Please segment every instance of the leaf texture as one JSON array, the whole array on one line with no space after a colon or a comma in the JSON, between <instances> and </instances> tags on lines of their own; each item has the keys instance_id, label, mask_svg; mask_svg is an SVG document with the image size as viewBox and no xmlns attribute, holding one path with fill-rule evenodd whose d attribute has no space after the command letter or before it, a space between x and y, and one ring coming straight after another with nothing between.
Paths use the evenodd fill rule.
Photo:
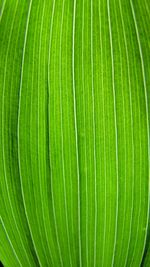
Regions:
<instances>
[{"instance_id":1,"label":"leaf texture","mask_svg":"<svg viewBox=\"0 0 150 267\"><path fill-rule=\"evenodd\" d=\"M149 211L149 152L150 144L149 140L150 58L150 5L148 0L116 0L38 0L0 0L0 208L0 260L8 267L26 266L83 267L130 267L149 266L149 229L148 225Z\"/></svg>"}]
</instances>

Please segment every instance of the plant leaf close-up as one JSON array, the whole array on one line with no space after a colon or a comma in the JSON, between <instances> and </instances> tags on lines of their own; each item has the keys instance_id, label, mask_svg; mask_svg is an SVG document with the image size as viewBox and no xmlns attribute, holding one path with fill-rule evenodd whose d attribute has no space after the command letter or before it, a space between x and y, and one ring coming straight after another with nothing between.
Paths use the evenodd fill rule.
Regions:
<instances>
[{"instance_id":1,"label":"plant leaf close-up","mask_svg":"<svg viewBox=\"0 0 150 267\"><path fill-rule=\"evenodd\" d=\"M0 260L5 267L150 267L150 261L149 174L150 166L150 137L149 133L150 97L150 0L0 0Z\"/></svg>"}]
</instances>

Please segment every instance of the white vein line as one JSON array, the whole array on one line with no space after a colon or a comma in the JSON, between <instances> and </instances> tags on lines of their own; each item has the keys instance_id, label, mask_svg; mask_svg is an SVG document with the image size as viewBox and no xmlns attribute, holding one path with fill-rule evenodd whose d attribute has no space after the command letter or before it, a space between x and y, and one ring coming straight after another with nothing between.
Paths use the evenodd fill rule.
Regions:
<instances>
[{"instance_id":1,"label":"white vein line","mask_svg":"<svg viewBox=\"0 0 150 267\"><path fill-rule=\"evenodd\" d=\"M8 234L7 234L7 237L10 242L11 245L12 247L12 249L15 252L15 255L18 255L16 253L12 243L12 244ZM5 28L7 28L9 20L8 19L9 18L9 15L8 15L9 13L7 15L7 20L6 20ZM1 217L1 222L2 222L2 224L4 226L5 229L4 230L6 230L5 226L4 226L4 222L2 221L2 217ZM3 198L3 201L4 201L5 206L7 206L7 204L5 203L5 198ZM3 39L3 42L5 40L5 35L3 36L4 39ZM18 260L19 260L18 256L17 256ZM21 263L20 264L22 266ZM5 31L4 31L5 32ZM2 185L2 184L1 184ZM20 262L20 261L19 262Z\"/></svg>"},{"instance_id":2,"label":"white vein line","mask_svg":"<svg viewBox=\"0 0 150 267\"><path fill-rule=\"evenodd\" d=\"M79 250L79 266L82 266L82 262L81 247L81 228L80 223L81 225L80 212L81 214L80 207L80 194L81 196L80 187L80 181L79 164L79 158L78 141L78 135L77 120L76 103L76 98L75 81L75 62L74 58L75 42L75 28L76 10L76 0L74 0L73 15L73 28L72 45L72 69L73 87L73 97L74 113L75 135L76 151L76 155L77 173L78 191L78 226Z\"/></svg>"},{"instance_id":3,"label":"white vein line","mask_svg":"<svg viewBox=\"0 0 150 267\"><path fill-rule=\"evenodd\" d=\"M40 144L39 146L40 140L40 131L39 133L40 127L40 113L39 108L40 104L39 93L39 78L37 81L38 84L37 89L38 107L38 113L37 111L38 119L38 139L37 137L38 141L37 143L38 149L38 163L39 175L40 193L41 201L42 213L44 228L45 233L46 237L46 241L50 255L51 260L53 265L54 265L54 261L52 255L48 240L48 237L46 223L44 213L44 203L43 205L44 199L42 193L42 185L41 183L42 179L40 165ZM43 24L44 20L45 6L45 0L43 3L42 17L41 22L40 33L40 37L39 54L39 60L38 77L40 77L40 69L41 55L42 37ZM49 262L48 259L47 262Z\"/></svg>"},{"instance_id":4,"label":"white vein line","mask_svg":"<svg viewBox=\"0 0 150 267\"><path fill-rule=\"evenodd\" d=\"M47 200L47 206L48 210L47 211L48 215L47 213L48 217L48 222L49 226L45 227L46 234L47 236L47 240L48 240L50 239L48 239L49 235L47 229L50 229L52 232L51 228L51 224L50 222L51 220L49 212L48 198L46 196ZM48 248L51 253L51 246L52 242L54 247L55 245L54 246L54 241L55 240L51 239L51 243L49 243L49 241L48 242ZM44 77L46 82L47 77L48 77L47 75L46 68L44 68ZM47 62L47 53L45 53L44 56L44 62ZM44 127L46 127L47 126L44 120ZM47 9L47 16L49 13L49 9ZM54 267L54 261L52 258L53 265ZM46 155L44 158L46 164L46 157L45 159ZM46 37L45 40L47 40L47 35L44 37ZM47 172L45 168L45 170L45 175ZM48 144L47 147L49 150ZM48 45L49 47L49 43L48 41ZM49 156L48 154L48 158L49 160ZM53 252L52 255L54 255ZM53 13L53 8L52 11ZM44 31L44 28L43 29ZM48 108L48 105L47 106ZM47 110L48 112L48 109ZM49 145L49 142L48 143ZM46 169L46 166L45 167ZM47 175L46 176L47 178Z\"/></svg>"},{"instance_id":5,"label":"white vein line","mask_svg":"<svg viewBox=\"0 0 150 267\"><path fill-rule=\"evenodd\" d=\"M140 11L141 12L144 14L141 16L141 21L143 25L144 30L144 34L145 40L147 40L148 43L149 39L149 35L147 35L147 28L149 31L149 21L150 17L148 9L147 2L143 1L140 3L139 4L138 8ZM146 18L147 20L148 18L148 24L147 22Z\"/></svg>"},{"instance_id":6,"label":"white vein line","mask_svg":"<svg viewBox=\"0 0 150 267\"><path fill-rule=\"evenodd\" d=\"M2 4L2 6L0 10L0 22L1 22L3 15L6 3L6 0L4 0Z\"/></svg>"},{"instance_id":7,"label":"white vein line","mask_svg":"<svg viewBox=\"0 0 150 267\"><path fill-rule=\"evenodd\" d=\"M2 217L0 217L0 220L3 228L5 232L9 243L15 256L17 261L18 261L19 265L23 267L23 266L20 261L14 248L12 243L10 239L7 231L5 227L5 225L2 219Z\"/></svg>"},{"instance_id":8,"label":"white vein line","mask_svg":"<svg viewBox=\"0 0 150 267\"><path fill-rule=\"evenodd\" d=\"M15 65L15 61L13 61L12 72L11 82L10 91L10 100L12 97L12 86L13 76ZM18 41L19 35L17 35L16 43ZM19 22L18 31L20 28L20 24ZM11 106L10 109L10 115L12 111L11 110ZM11 117L10 119L10 124L11 122ZM24 209L24 205L23 203L23 207ZM27 255L27 254L26 253L26 255Z\"/></svg>"},{"instance_id":9,"label":"white vein line","mask_svg":"<svg viewBox=\"0 0 150 267\"><path fill-rule=\"evenodd\" d=\"M85 28L84 17L84 11L85 13L84 7L85 1L83 0L82 11L82 80L83 94L85 97L85 88L84 79L85 75L84 66L84 32ZM86 231L86 260L87 266L89 266L88 257L89 253L88 252L88 186L87 171L87 167L86 169L86 175L85 173L86 179L86 227L85 225ZM85 98L84 96L84 101L83 106L84 110L83 114L84 118L84 130L86 133L86 124L85 119L86 115L85 108ZM86 134L85 136L85 157L86 167L87 165L87 145Z\"/></svg>"},{"instance_id":10,"label":"white vein line","mask_svg":"<svg viewBox=\"0 0 150 267\"><path fill-rule=\"evenodd\" d=\"M148 157L150 154L150 144L149 135L150 137L149 132L149 125L148 108L148 98L147 93L148 89L147 91L146 79L145 72L144 61L143 56L142 49L140 41L140 37L139 35L138 28L137 24L136 17L133 4L131 0L130 1L130 2L133 18L136 32L137 42L138 40L138 45L139 49L140 57L141 64L142 74L144 89L145 102L146 108L146 114L147 130L147 134L148 140L147 138L148 146ZM147 228L148 226L148 217L147 219ZM145 246L145 241L144 243L144 248ZM148 206L148 211L149 209L149 205ZM146 237L145 240L146 242ZM147 202L149 203L149 201Z\"/></svg>"},{"instance_id":11,"label":"white vein line","mask_svg":"<svg viewBox=\"0 0 150 267\"><path fill-rule=\"evenodd\" d=\"M136 33L136 35L138 43L139 50L140 56L141 66L142 70L142 74L144 89L145 100L146 108L146 114L147 126L148 140L148 144L150 144L149 137L149 129L148 124L149 126L148 110L148 103L147 88L146 82L145 71L144 62L142 50L140 40L137 24L134 8L131 0L130 1L130 3L133 17Z\"/></svg>"},{"instance_id":12,"label":"white vein line","mask_svg":"<svg viewBox=\"0 0 150 267\"><path fill-rule=\"evenodd\" d=\"M53 93L53 111L50 112L54 115L53 116L54 122L57 116L57 107L56 109L57 101L57 89L60 89L57 87L57 83L56 79L59 77L56 78L56 76L55 74L60 74L57 72L57 68L58 64L57 60L58 54L57 56L58 46L58 41L60 33L59 22L60 19L58 18L56 21L56 31L55 29L56 34L53 36L55 36L53 40L54 44L54 54L53 58L54 64L52 68L53 68L53 73L54 73L53 79L54 77L53 88L54 88ZM57 129L55 126L54 131L54 141L53 145L56 149L57 145L57 137L56 135ZM57 212L59 209L59 214L61 218L60 220L62 220L61 206L60 199L59 197L58 207L56 209L56 214L57 214ZM61 240L64 239L64 232L61 231L61 233L59 232L60 230L58 230L60 243L60 246L62 246ZM64 260L63 251L64 253L63 247L61 247L62 251L62 260ZM60 168L60 163L61 159L59 157L58 164ZM52 169L56 168L55 164L54 163L54 168L52 165ZM58 219L56 215L56 223ZM57 196L56 198L56 203L57 201ZM61 194L62 192L63 191L59 192ZM58 221L58 225L59 225L59 221ZM57 64L55 63L56 61L57 63ZM60 18L60 13L59 16ZM55 196L54 199L55 201ZM55 101L56 98L56 102ZM56 103L56 105L54 104ZM59 229L59 227L57 228ZM61 235L62 233L62 237ZM54 158L53 159L54 161ZM55 192L55 189L54 190Z\"/></svg>"},{"instance_id":13,"label":"white vein line","mask_svg":"<svg viewBox=\"0 0 150 267\"><path fill-rule=\"evenodd\" d=\"M147 15L150 19L150 11L148 5L147 0L145 0L144 3L145 3L145 7L147 12Z\"/></svg>"},{"instance_id":14,"label":"white vein line","mask_svg":"<svg viewBox=\"0 0 150 267\"><path fill-rule=\"evenodd\" d=\"M142 199L141 195L142 189L141 191L142 185L142 174L141 176L142 172L141 164L142 154L142 149L141 138L141 134L140 134L140 138L139 145L140 150L139 157L140 155L139 166L139 178L140 176L139 181L140 186L139 201L140 199L139 204L139 206L137 220L137 224L136 237L134 242L134 246L131 260L130 261L130 266L132 267L137 255L139 254L137 254L135 255L136 250L136 246L138 241L139 234L138 236L140 221L140 217L142 209L141 210L142 204L141 206L142 202L141 199ZM140 108L140 104L139 93L138 95L138 103L137 105L138 109L139 113L138 111L139 127L138 132L140 133L141 126L141 122L140 113L141 115ZM136 73L136 81L138 81L138 78ZM141 259L142 259L143 254L142 252ZM145 249L145 244L144 247Z\"/></svg>"},{"instance_id":15,"label":"white vein line","mask_svg":"<svg viewBox=\"0 0 150 267\"><path fill-rule=\"evenodd\" d=\"M147 15L145 14L147 13L148 18L150 18L148 10L147 0L146 3L144 0L144 7L143 4L139 4L139 6L138 6L141 12L147 12L142 14L141 18L142 22L141 22L143 25L144 33L147 35L145 36L148 37L147 32L147 26L149 27L145 20L145 16L143 15ZM149 44L149 39L147 38L146 39L148 47L150 43ZM148 219L149 217L149 212L150 212L148 209ZM146 245L146 241L145 239L145 243L144 248ZM147 228L146 233L148 230L148 225ZM144 65L144 61L143 59L143 63ZM146 236L145 238L147 239ZM144 251L143 252L144 254Z\"/></svg>"},{"instance_id":16,"label":"white vein line","mask_svg":"<svg viewBox=\"0 0 150 267\"><path fill-rule=\"evenodd\" d=\"M33 59L32 64L32 76L31 81L32 79L31 88L31 95L30 100L31 98L30 104L31 110L29 118L30 124L30 128L33 124L33 98L34 79L35 62L34 60L35 56L35 52L36 44L35 46L36 40L36 38L38 26L37 19L38 21L38 16L40 8L40 4L39 1L37 7L36 12L36 16L37 16L35 20L35 27L33 43L32 55ZM37 211L38 209L37 205L35 205L35 214L37 222L37 230L38 228L41 243L42 251L43 249L42 253L45 255L45 259L48 264L48 257L47 259L46 249L44 249L44 245L42 235L43 237L42 232L40 224L40 220L38 215L39 215ZM32 144L32 140L31 131L29 131L29 143L30 143L29 148L31 151ZM32 156L32 152L31 155L31 178L32 180L34 176L33 171ZM35 201L37 195L36 190L33 190L33 194ZM26 103L27 105L27 100ZM27 109L27 106L26 107Z\"/></svg>"},{"instance_id":17,"label":"white vein line","mask_svg":"<svg viewBox=\"0 0 150 267\"><path fill-rule=\"evenodd\" d=\"M13 19L12 21L10 33L8 43L6 55L6 58L4 70L4 78L3 87L2 104L2 129L4 129L3 124L4 126L4 109L5 91L5 85L6 79L7 65L9 50L13 30L15 18L17 12L18 2L17 0L15 7L15 10ZM9 200L12 213L13 218L16 226L17 231L19 235L20 240L29 264L30 266L30 261L25 249L24 244L21 237L19 229L17 223L14 213L10 197L9 193L9 189L7 179L6 165L5 158L4 138L4 130L2 130L2 138L3 148L2 146L3 151L2 153L4 168L4 172L6 185L8 197L8 201Z\"/></svg>"},{"instance_id":18,"label":"white vein line","mask_svg":"<svg viewBox=\"0 0 150 267\"><path fill-rule=\"evenodd\" d=\"M125 185L124 202L124 209L122 219L122 229L121 234L122 232L121 241L121 248L120 253L118 256L117 254L118 262L122 263L121 262L120 257L122 252L124 249L122 248L123 244L124 231L125 227L126 208L126 199L127 185L126 180L127 172L126 174L127 164L127 155L126 146L127 142L126 133L126 126L125 109L125 100L123 86L123 73L122 58L121 45L119 35L118 19L117 18L116 5L114 5L116 21L117 27L116 26L118 38L119 49L118 50L120 55L121 67L121 91L123 104L122 105L123 123L123 132L124 146L125 164L125 170L124 174L125 180Z\"/></svg>"},{"instance_id":19,"label":"white vein line","mask_svg":"<svg viewBox=\"0 0 150 267\"><path fill-rule=\"evenodd\" d=\"M37 258L41 266L42 266L41 261L40 263L40 258L38 254L32 233L31 227L28 216L25 199L23 187L23 183L21 170L20 153L20 141L19 143L20 137L19 129L20 127L20 112L21 104L22 86L23 79L24 65L25 55L27 39L29 24L30 17L32 4L32 0L31 0L29 6L27 19L26 26L25 36L24 40L23 53L22 59L21 72L20 86L18 87L20 88L19 93L19 100L18 117L18 125L17 129L18 139L18 156L19 172L20 176L21 188L22 195L24 207L27 220L30 232L30 233L32 240L35 252L37 256Z\"/></svg>"},{"instance_id":20,"label":"white vein line","mask_svg":"<svg viewBox=\"0 0 150 267\"><path fill-rule=\"evenodd\" d=\"M70 266L72 266L71 248L70 247L69 229L68 216L67 208L66 187L65 172L65 168L64 151L64 141L63 124L63 117L62 112L63 114L62 99L62 89L63 91L62 84L62 68L61 64L62 54L62 33L63 29L64 13L65 0L63 0L62 13L61 21L60 38L60 43L59 60L59 73L60 87L60 112L61 136L61 148L62 154L61 152L62 160L62 169L63 179L64 195L65 213L66 226L67 234L67 239L69 252L69 256Z\"/></svg>"},{"instance_id":21,"label":"white vein line","mask_svg":"<svg viewBox=\"0 0 150 267\"><path fill-rule=\"evenodd\" d=\"M55 209L55 205L53 189L53 174L52 170L51 153L50 136L50 131L49 134L49 155L50 161L51 179L51 186L52 204L53 214L54 218L54 222L55 228L56 238L58 249L59 257L61 266L63 267L63 261L61 251L59 240L57 224ZM55 5L55 0L53 2L53 3L52 15L51 20L50 34L49 45L48 66L48 80L49 96L50 98L50 88L51 90L50 81L50 69L51 53L52 35L54 21ZM50 100L48 105L49 115L50 113ZM50 127L50 118L49 120L49 129Z\"/></svg>"},{"instance_id":22,"label":"white vein line","mask_svg":"<svg viewBox=\"0 0 150 267\"><path fill-rule=\"evenodd\" d=\"M147 136L148 150L148 158L149 160L150 150L150 144L149 135L150 137L149 129L149 125L148 108L148 102L147 89L145 73L144 62L143 56L142 49L140 41L140 37L139 35L138 28L137 24L136 17L133 4L131 0L130 0L130 4L133 18L136 34L139 50L141 65L142 75L144 90L145 101L146 113L147 132ZM149 212L149 194L148 197L148 204L147 215ZM146 241L146 236L145 234L145 239L143 245L143 252L144 250L144 249ZM147 233L148 225L148 215L147 218L146 231ZM143 253L142 254L143 256Z\"/></svg>"},{"instance_id":23,"label":"white vein line","mask_svg":"<svg viewBox=\"0 0 150 267\"><path fill-rule=\"evenodd\" d=\"M97 236L97 180L96 163L96 144L95 123L95 101L94 84L94 77L93 54L93 1L91 0L91 62L92 80L92 105L93 123L93 134L94 154L94 179L95 187L94 185L95 197L94 201L95 203L95 213L94 234L94 266L96 266L96 258Z\"/></svg>"},{"instance_id":24,"label":"white vein line","mask_svg":"<svg viewBox=\"0 0 150 267\"><path fill-rule=\"evenodd\" d=\"M70 177L71 193L70 201L71 203L71 211L72 211L71 215L72 233L73 233L75 232L74 227L74 218L73 213L74 209L73 204L73 187L72 178L74 175L74 171L71 166L71 164L69 164L69 173ZM69 17L70 7L68 3L67 19L67 23L66 30L68 34L68 30L70 26L70 22ZM69 135L68 141L69 145L69 154L73 153L71 151L71 139L72 137L70 133ZM73 241L72 241L73 243L74 255L76 255L76 245L75 238L74 233L73 235ZM67 90L67 103L65 104L70 105L70 100L68 92L70 90ZM68 51L68 41L66 37L66 55ZM68 122L67 127L69 133L70 131L70 126ZM68 81L67 78L68 71L66 67L66 81ZM68 117L68 121L69 123L69 119ZM72 172L73 170L73 174L72 176ZM68 58L70 58L69 55ZM68 62L68 60L65 61ZM67 82L66 83L67 85Z\"/></svg>"},{"instance_id":25,"label":"white vein line","mask_svg":"<svg viewBox=\"0 0 150 267\"><path fill-rule=\"evenodd\" d=\"M9 17L10 13L12 13L11 9L9 7L9 11L7 11L7 14L5 20L5 24L3 28L3 36L2 41L3 39L2 43L4 46L5 36L7 36L7 34L6 30L8 26L9 22L10 24ZM0 17L0 21L1 23L1 19Z\"/></svg>"},{"instance_id":26,"label":"white vein line","mask_svg":"<svg viewBox=\"0 0 150 267\"><path fill-rule=\"evenodd\" d=\"M132 220L131 218L131 223L130 228L131 226L130 231L129 239L128 248L128 252L126 258L126 263L125 261L126 265L128 260L129 248L131 239L132 229ZM134 178L133 181L133 191L132 196L133 194L133 198L132 201L133 199L132 206L132 218L133 216L133 212L134 198ZM139 107L139 99L138 101L138 109ZM134 136L133 138L133 143L134 141ZM131 47L134 49L134 46ZM140 122L140 117L139 120ZM134 170L133 171L134 173ZM135 246L134 247L135 249Z\"/></svg>"},{"instance_id":27,"label":"white vein line","mask_svg":"<svg viewBox=\"0 0 150 267\"><path fill-rule=\"evenodd\" d=\"M104 223L103 240L103 244L102 261L102 267L104 267L104 262L106 259L105 255L106 251L105 249L106 241L106 230L107 212L107 161L106 146L106 131L105 116L105 109L107 105L107 102L105 106L105 94L104 79L103 77L104 73L104 69L103 71L102 79L103 97L102 107L103 109L103 121L104 139L104 174L104 212L105 210L104 219ZM104 51L106 51L107 47L107 36L105 36L105 40ZM100 32L101 39L100 42L101 48L102 50L102 29ZM101 50L101 62L103 65L103 55ZM108 66L107 61L106 62L106 72ZM102 27L102 21L100 16L100 21ZM107 138L109 143L110 143L110 138ZM99 14L101 13L100 10L100 5L99 8ZM108 87L108 83L107 81L107 85ZM104 59L107 60L107 59L106 58ZM107 112L109 112L108 110ZM104 10L103 11L104 13Z\"/></svg>"},{"instance_id":28,"label":"white vein line","mask_svg":"<svg viewBox=\"0 0 150 267\"><path fill-rule=\"evenodd\" d=\"M103 81L104 83L103 74L103 70L102 71L101 81L102 83L102 90L103 94L102 101L103 117L103 124L104 140L104 152L104 173L105 189L105 197L104 212L105 210L104 218L104 222L103 239L103 243L102 252L103 250L102 257L102 266L104 266L104 252L105 244L106 228L106 153L105 149L106 145L106 140L105 136L106 134L105 117L105 103L104 90L104 86ZM103 68L103 64L102 55L103 55L102 50L102 32L101 28L102 26L101 15L100 0L99 2L99 16L100 32L100 46L101 62L101 67Z\"/></svg>"},{"instance_id":29,"label":"white vein line","mask_svg":"<svg viewBox=\"0 0 150 267\"><path fill-rule=\"evenodd\" d=\"M147 46L146 52L148 51L149 53L149 49L148 49L150 45L149 38L150 34L149 29L149 20L150 22L149 18L150 19L147 8L147 2L146 4L144 0L142 2L138 4L138 8L140 15L140 22L142 25L142 35L144 36L144 40ZM147 32L148 29L148 34ZM148 22L147 20L148 18ZM139 26L140 28L140 25Z\"/></svg>"},{"instance_id":30,"label":"white vein line","mask_svg":"<svg viewBox=\"0 0 150 267\"><path fill-rule=\"evenodd\" d=\"M128 48L126 35L125 31L125 27L124 22L122 10L121 1L119 0L119 6L121 18L122 27L123 31L123 35L125 47L127 62L128 76L129 92L130 110L131 116L131 120L132 138L132 149L133 153L132 168L132 175L134 178L134 165L135 151L134 144L133 127L133 118L132 99L131 83L130 74L130 66L129 61ZM125 262L125 267L126 265L128 256L129 248L131 237L132 222L133 218L133 196L132 199L131 216L130 224L129 239L127 248L127 252ZM132 197L134 194L134 180L133 178L132 191Z\"/></svg>"},{"instance_id":31,"label":"white vein line","mask_svg":"<svg viewBox=\"0 0 150 267\"><path fill-rule=\"evenodd\" d=\"M99 35L97 39L99 39L100 45L100 75L98 78L98 82L100 77L101 84L102 95L102 121L103 139L103 144L104 166L104 183L106 180L106 161L105 144L106 143L105 136L105 115L104 117L105 111L104 94L103 76L103 62L102 57L103 53L102 48L103 50L102 43L102 33L101 29L102 25L101 18L101 13L100 2L99 0L98 8L98 12L99 30ZM102 251L101 265L103 266L104 262L104 243L105 235L106 231L105 227L106 221L106 201L103 208L104 212L105 210L104 219L103 238L104 239L100 240L103 242L102 245L101 242L100 241L99 246ZM99 143L101 143L101 139L99 135ZM106 195L106 187L105 189L105 197ZM98 109L100 106L98 102L98 104ZM103 179L101 175L102 181ZM99 88L99 86L96 87ZM102 226L103 225L99 226L102 227ZM100 244L101 244L101 247L100 247ZM99 262L98 263L99 265Z\"/></svg>"},{"instance_id":32,"label":"white vein line","mask_svg":"<svg viewBox=\"0 0 150 267\"><path fill-rule=\"evenodd\" d=\"M126 204L125 206L123 220L122 232L121 243L121 248L120 255L117 255L118 261L121 265L121 259L120 261L121 254L123 250L123 238L125 226L125 220L126 208ZM123 30L123 34L124 38L125 48L127 61L128 79L129 80L130 80L129 68L128 55L127 56L128 51L127 50L127 46L125 38L126 38L124 28L124 26L122 26ZM132 152L133 150L133 127L132 110L132 105L131 94L131 90L129 90L130 108L131 117L132 141ZM123 110L124 126L124 131L125 145L126 143L126 131L125 120L126 122L125 115L125 103L123 91L123 87L122 89L123 106ZM126 163L127 159L126 148L126 144L125 147L125 182L125 204L126 202L126 194L127 190L126 183L126 169L127 165ZM123 85L122 67L122 63L121 65L121 79ZM121 54L121 49L120 38L119 40L119 46L120 56ZM134 174L134 164L132 168L133 176ZM117 29L119 35L118 21L117 24ZM130 81L129 81L128 86L129 84L129 89L131 89ZM131 222L130 224L130 230L129 235L130 237L131 229ZM117 18L116 8L115 10L116 18ZM126 264L126 258L125 260L124 267ZM132 202L132 210L133 208L133 200ZM120 0L119 2L119 6L121 9L120 4ZM121 21L122 19L122 13L121 15ZM127 254L128 252L128 246L127 248ZM131 217L131 221L132 223L132 219ZM129 240L128 243L129 245ZM122 21L121 23L123 23ZM121 11L120 12L121 14Z\"/></svg>"},{"instance_id":33,"label":"white vein line","mask_svg":"<svg viewBox=\"0 0 150 267\"><path fill-rule=\"evenodd\" d=\"M39 25L38 25L37 21L38 19L38 15L40 11L40 2L38 2L37 9L36 8L37 13L36 14L37 16L35 22L36 22L35 25L34 37L33 44L34 44L32 54L33 59L32 66L32 78L31 95L31 101L30 105L31 109L30 116L30 128L33 124L32 121L33 119L33 115L32 117L33 112L32 110L33 106L33 102L34 98L33 99L34 78L35 62L34 60L36 53L35 54L36 48L36 44L35 46L36 40L37 30ZM43 229L41 228L39 215L37 211L39 206L35 205L35 213L37 217L36 216L37 222L37 228L39 232L40 237L41 245L43 251L41 252L45 255L45 259L48 265L48 259L46 251L44 242L43 241L43 236L42 231ZM31 150L32 144L32 140L31 131L29 131L29 136L30 148ZM34 177L33 170L32 157L32 153L31 155L31 170L32 176L30 177ZM34 198L36 201L37 193L34 189L33 191ZM27 101L26 102L27 104Z\"/></svg>"},{"instance_id":34,"label":"white vein line","mask_svg":"<svg viewBox=\"0 0 150 267\"><path fill-rule=\"evenodd\" d=\"M116 172L117 188L116 187L117 191L116 193L117 195L116 212L115 232L114 246L113 251L112 266L114 265L115 247L116 246L117 230L118 208L118 139L117 126L117 122L116 105L115 87L114 74L114 60L113 49L112 32L111 24L110 11L110 2L111 1L107 0L107 4L108 18L109 30L110 42L111 56L112 74L112 87L113 91L114 105L114 116L115 132L115 136L116 154Z\"/></svg>"}]
</instances>

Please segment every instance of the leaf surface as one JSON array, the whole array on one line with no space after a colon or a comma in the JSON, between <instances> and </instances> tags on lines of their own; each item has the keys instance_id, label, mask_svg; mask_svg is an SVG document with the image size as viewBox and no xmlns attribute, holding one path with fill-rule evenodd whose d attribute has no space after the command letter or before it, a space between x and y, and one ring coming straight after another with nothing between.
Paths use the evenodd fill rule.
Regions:
<instances>
[{"instance_id":1,"label":"leaf surface","mask_svg":"<svg viewBox=\"0 0 150 267\"><path fill-rule=\"evenodd\" d=\"M150 51L150 14L150 6L149 1L131 0L125 1L117 0L73 0L38 0L6 0L0 2L0 156L0 214L1 218L0 231L0 258L6 266L64 266L133 267L148 266L149 256L148 220L149 214L149 117Z\"/></svg>"}]
</instances>

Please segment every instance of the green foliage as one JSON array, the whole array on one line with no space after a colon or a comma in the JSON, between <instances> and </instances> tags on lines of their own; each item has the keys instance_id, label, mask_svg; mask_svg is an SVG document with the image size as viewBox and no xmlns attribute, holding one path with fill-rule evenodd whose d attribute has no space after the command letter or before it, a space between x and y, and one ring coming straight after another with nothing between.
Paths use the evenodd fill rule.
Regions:
<instances>
[{"instance_id":1,"label":"green foliage","mask_svg":"<svg viewBox=\"0 0 150 267\"><path fill-rule=\"evenodd\" d=\"M150 266L149 229L148 224L149 212L149 134L150 60L150 0L47 0L0 0L0 259L7 267L60 267L129 267Z\"/></svg>"}]
</instances>

